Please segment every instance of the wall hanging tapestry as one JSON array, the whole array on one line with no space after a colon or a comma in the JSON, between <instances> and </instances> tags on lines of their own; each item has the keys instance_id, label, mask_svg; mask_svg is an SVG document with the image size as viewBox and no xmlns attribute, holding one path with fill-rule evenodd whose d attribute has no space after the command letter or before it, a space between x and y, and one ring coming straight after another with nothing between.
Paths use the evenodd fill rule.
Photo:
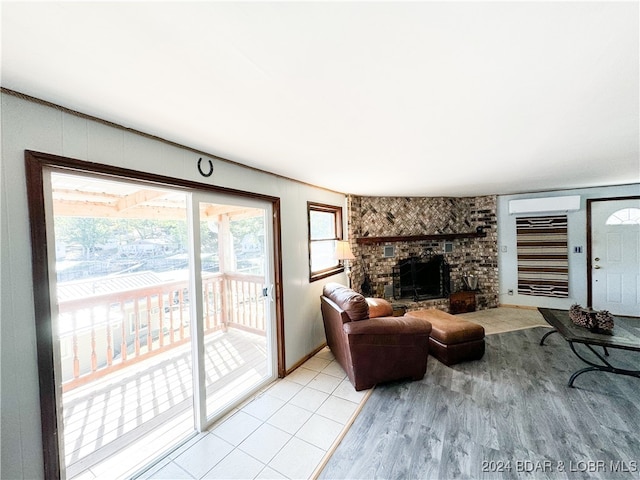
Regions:
<instances>
[{"instance_id":1,"label":"wall hanging tapestry","mask_svg":"<svg viewBox=\"0 0 640 480\"><path fill-rule=\"evenodd\" d=\"M516 219L518 268L518 293L524 295L555 297L568 297L568 259L567 236L567 215L559 216L531 217L521 217Z\"/></svg>"}]
</instances>

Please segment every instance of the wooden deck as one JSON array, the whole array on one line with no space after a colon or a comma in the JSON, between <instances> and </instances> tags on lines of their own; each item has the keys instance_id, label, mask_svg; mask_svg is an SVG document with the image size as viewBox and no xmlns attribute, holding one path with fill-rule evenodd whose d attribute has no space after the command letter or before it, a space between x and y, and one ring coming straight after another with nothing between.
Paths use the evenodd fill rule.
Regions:
<instances>
[{"instance_id":1,"label":"wooden deck","mask_svg":"<svg viewBox=\"0 0 640 480\"><path fill-rule=\"evenodd\" d=\"M170 435L177 439L194 431L192 410L193 404L192 361L190 345L184 345L119 371L63 394L64 444L68 479L78 475L151 433L157 427L172 423ZM223 403L238 396L268 375L266 336L229 328L227 332L219 331L205 336L205 367L208 415L222 407ZM140 454L132 451L132 461L140 462ZM110 470L110 476L115 479L119 474Z\"/></svg>"}]
</instances>

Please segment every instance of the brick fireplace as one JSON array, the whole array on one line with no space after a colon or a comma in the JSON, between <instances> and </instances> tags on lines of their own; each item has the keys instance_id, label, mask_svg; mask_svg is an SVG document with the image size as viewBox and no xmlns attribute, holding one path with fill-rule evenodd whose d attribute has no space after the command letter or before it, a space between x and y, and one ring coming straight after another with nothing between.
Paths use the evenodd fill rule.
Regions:
<instances>
[{"instance_id":1,"label":"brick fireplace","mask_svg":"<svg viewBox=\"0 0 640 480\"><path fill-rule=\"evenodd\" d=\"M371 296L389 297L394 290L394 268L398 263L410 258L425 262L436 256L442 256L449 269L449 285L442 297L416 301L411 298L393 299L411 309L434 307L449 311L448 293L464 290L463 276L474 276L478 278L476 301L478 310L498 306L498 253L496 224L496 196L468 197L366 197L350 195L348 199L348 228L351 247L356 258L352 263L351 283L354 289L363 293L363 287L370 286ZM369 281L365 284L365 274Z\"/></svg>"}]
</instances>

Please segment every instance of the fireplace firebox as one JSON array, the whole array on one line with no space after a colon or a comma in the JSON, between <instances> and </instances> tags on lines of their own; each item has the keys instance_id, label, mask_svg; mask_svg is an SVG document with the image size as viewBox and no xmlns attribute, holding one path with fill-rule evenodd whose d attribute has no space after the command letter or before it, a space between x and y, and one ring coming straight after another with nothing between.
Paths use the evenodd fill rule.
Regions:
<instances>
[{"instance_id":1,"label":"fireplace firebox","mask_svg":"<svg viewBox=\"0 0 640 480\"><path fill-rule=\"evenodd\" d=\"M394 296L397 299L411 299L415 301L447 297L450 292L450 272L449 267L443 255L433 255L426 259L414 256L399 261L393 268L393 274Z\"/></svg>"}]
</instances>

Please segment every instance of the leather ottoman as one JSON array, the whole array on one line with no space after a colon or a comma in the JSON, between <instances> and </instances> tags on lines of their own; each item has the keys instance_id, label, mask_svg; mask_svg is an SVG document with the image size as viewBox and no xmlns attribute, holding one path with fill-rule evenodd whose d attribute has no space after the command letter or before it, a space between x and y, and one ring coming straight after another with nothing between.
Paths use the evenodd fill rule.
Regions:
<instances>
[{"instance_id":1,"label":"leather ottoman","mask_svg":"<svg viewBox=\"0 0 640 480\"><path fill-rule=\"evenodd\" d=\"M426 309L408 312L404 315L425 320L432 324L432 328L429 339L429 353L444 364L451 365L465 361L481 359L485 351L485 332L482 326L462 319L443 311L435 309Z\"/></svg>"}]
</instances>

